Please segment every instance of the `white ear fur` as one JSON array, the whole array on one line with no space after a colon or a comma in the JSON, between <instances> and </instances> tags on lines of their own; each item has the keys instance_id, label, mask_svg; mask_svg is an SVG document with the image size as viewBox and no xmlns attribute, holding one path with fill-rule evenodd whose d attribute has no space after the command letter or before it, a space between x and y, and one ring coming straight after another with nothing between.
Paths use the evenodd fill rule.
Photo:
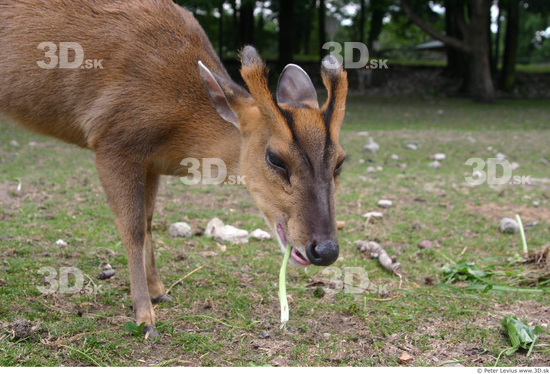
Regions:
<instances>
[{"instance_id":1,"label":"white ear fur","mask_svg":"<svg viewBox=\"0 0 550 374\"><path fill-rule=\"evenodd\" d=\"M233 124L238 128L237 116L230 106L223 90L210 70L204 66L205 65L199 60L198 63L203 84L216 110L223 119Z\"/></svg>"}]
</instances>

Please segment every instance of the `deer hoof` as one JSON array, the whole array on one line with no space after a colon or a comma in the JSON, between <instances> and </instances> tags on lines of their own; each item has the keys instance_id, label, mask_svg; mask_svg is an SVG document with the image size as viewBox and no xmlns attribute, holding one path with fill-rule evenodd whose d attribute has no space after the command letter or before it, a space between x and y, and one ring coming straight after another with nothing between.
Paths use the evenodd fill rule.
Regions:
<instances>
[{"instance_id":1,"label":"deer hoof","mask_svg":"<svg viewBox=\"0 0 550 374\"><path fill-rule=\"evenodd\" d=\"M154 326L150 325L147 325L143 328L142 333L145 335L149 334L148 335L149 338L157 338L160 336L157 330Z\"/></svg>"},{"instance_id":2,"label":"deer hoof","mask_svg":"<svg viewBox=\"0 0 550 374\"><path fill-rule=\"evenodd\" d=\"M166 294L163 294L163 295L151 299L152 303L156 304L173 300L174 299L170 296Z\"/></svg>"}]
</instances>

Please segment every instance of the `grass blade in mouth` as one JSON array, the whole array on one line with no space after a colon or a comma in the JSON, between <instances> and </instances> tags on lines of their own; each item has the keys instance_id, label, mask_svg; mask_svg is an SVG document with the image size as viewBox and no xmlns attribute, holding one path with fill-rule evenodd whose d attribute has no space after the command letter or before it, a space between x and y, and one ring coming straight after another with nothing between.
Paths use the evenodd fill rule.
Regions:
<instances>
[{"instance_id":1,"label":"grass blade in mouth","mask_svg":"<svg viewBox=\"0 0 550 374\"><path fill-rule=\"evenodd\" d=\"M280 270L279 279L279 297L281 309L281 324L280 328L283 329L288 321L289 319L289 310L287 297L286 292L286 269L289 261L290 255L292 249L290 245L287 246L284 256L283 262Z\"/></svg>"}]
</instances>

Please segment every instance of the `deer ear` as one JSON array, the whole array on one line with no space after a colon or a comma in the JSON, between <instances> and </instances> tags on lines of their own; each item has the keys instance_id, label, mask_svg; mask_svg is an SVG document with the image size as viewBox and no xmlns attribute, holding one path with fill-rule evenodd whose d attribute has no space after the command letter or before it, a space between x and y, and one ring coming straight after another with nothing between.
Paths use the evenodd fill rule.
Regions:
<instances>
[{"instance_id":1,"label":"deer ear","mask_svg":"<svg viewBox=\"0 0 550 374\"><path fill-rule=\"evenodd\" d=\"M210 70L204 66L200 60L198 63L203 84L216 110L223 119L233 124L238 128L237 116L230 106L227 98L222 88Z\"/></svg>"},{"instance_id":2,"label":"deer ear","mask_svg":"<svg viewBox=\"0 0 550 374\"><path fill-rule=\"evenodd\" d=\"M295 64L289 64L284 69L279 78L277 89L277 100L278 104L296 105L299 104L308 104L319 110L319 106L316 91L310 78L304 70Z\"/></svg>"}]
</instances>

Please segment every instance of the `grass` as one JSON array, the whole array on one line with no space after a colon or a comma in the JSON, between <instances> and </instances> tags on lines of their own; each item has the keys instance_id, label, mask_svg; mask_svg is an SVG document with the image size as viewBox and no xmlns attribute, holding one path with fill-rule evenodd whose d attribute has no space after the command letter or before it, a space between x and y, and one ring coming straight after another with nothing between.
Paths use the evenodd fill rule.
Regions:
<instances>
[{"instance_id":1,"label":"grass","mask_svg":"<svg viewBox=\"0 0 550 374\"><path fill-rule=\"evenodd\" d=\"M548 166L539 161L542 157L550 160L550 112L547 101L501 101L493 106L476 105L467 100L367 99L351 96L340 141L351 157L343 172L337 207L337 218L347 222L340 234L341 258L330 268L287 269L287 290L291 306L287 332L279 329L278 272L283 259L275 241L221 246L202 236L178 240L167 235L170 223L185 220L198 230L214 217L247 230L266 228L248 193L240 187L187 187L174 178L163 178L153 226L159 272L175 300L156 307L160 340L148 341L122 329L132 316L126 257L93 165L93 153L0 123L0 366L114 365L119 366L251 366L274 365L307 366L397 366L403 350L415 357L408 366L436 366L456 362L466 366L494 365L500 352L511 347L500 320L511 313L527 324L549 326L549 271L535 264L518 261L523 246L520 235L503 235L496 229L501 216L522 216L529 251L540 251L550 245ZM470 157L490 158L498 149L521 166L513 174L531 176L537 185L468 186L463 179L473 171L463 163ZM56 269L75 267L86 276L81 293L42 295L36 287L46 286L40 270L48 265ZM352 244L356 240L377 240L403 264L403 286L399 289L399 279L379 267L376 261L359 253ZM550 363L549 336L542 332L529 358L525 349L499 359L498 366L546 366ZM446 284L442 270L445 264L454 269L463 259L490 276L493 290L469 278ZM30 338L12 339L12 324L22 318L40 327ZM384 211L384 219L365 222L361 214L378 209L376 202L383 198L392 199L395 206ZM382 146L375 156L361 152L367 138L357 132L366 130ZM428 155L443 151L447 156L441 169L428 169ZM110 280L97 280L102 263L108 261L117 272ZM421 143L417 151L404 149L405 140ZM384 171L366 174L366 166L382 166ZM418 249L421 240L431 240L434 248ZM69 244L65 249L54 244L59 238ZM262 340L261 331L267 331L271 337ZM330 292L331 281L340 292ZM21 147L9 145L15 139Z\"/></svg>"}]
</instances>

